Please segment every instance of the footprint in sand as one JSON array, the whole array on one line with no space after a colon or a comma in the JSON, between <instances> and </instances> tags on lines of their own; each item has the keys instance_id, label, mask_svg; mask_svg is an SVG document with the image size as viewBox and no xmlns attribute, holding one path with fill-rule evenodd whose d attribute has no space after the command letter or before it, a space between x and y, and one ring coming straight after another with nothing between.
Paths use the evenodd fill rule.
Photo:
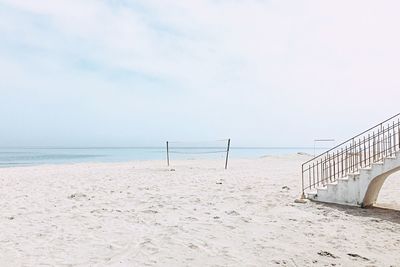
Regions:
<instances>
[{"instance_id":1,"label":"footprint in sand","mask_svg":"<svg viewBox=\"0 0 400 267\"><path fill-rule=\"evenodd\" d=\"M251 222L252 219L249 217L241 217L242 221L247 223Z\"/></svg>"},{"instance_id":2,"label":"footprint in sand","mask_svg":"<svg viewBox=\"0 0 400 267\"><path fill-rule=\"evenodd\" d=\"M149 210L143 210L142 213L151 214L155 214L159 212L155 210L147 209Z\"/></svg>"},{"instance_id":3,"label":"footprint in sand","mask_svg":"<svg viewBox=\"0 0 400 267\"><path fill-rule=\"evenodd\" d=\"M225 213L229 215L236 216L241 215L239 213L234 210L230 211L226 211Z\"/></svg>"},{"instance_id":4,"label":"footprint in sand","mask_svg":"<svg viewBox=\"0 0 400 267\"><path fill-rule=\"evenodd\" d=\"M68 196L69 199L79 200L86 199L87 197L87 195L82 193L75 193Z\"/></svg>"},{"instance_id":5,"label":"footprint in sand","mask_svg":"<svg viewBox=\"0 0 400 267\"><path fill-rule=\"evenodd\" d=\"M144 242L140 243L140 247L148 251L152 254L157 253L159 250L150 239L146 239Z\"/></svg>"},{"instance_id":6,"label":"footprint in sand","mask_svg":"<svg viewBox=\"0 0 400 267\"><path fill-rule=\"evenodd\" d=\"M188 245L189 248L194 249L198 249L199 247L191 243Z\"/></svg>"}]
</instances>

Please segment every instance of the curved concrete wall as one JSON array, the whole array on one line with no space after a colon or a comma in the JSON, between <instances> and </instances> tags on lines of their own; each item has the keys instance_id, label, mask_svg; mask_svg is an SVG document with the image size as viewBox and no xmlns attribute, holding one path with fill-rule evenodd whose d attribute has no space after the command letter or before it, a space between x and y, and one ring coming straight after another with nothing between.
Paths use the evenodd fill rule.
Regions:
<instances>
[{"instance_id":1,"label":"curved concrete wall","mask_svg":"<svg viewBox=\"0 0 400 267\"><path fill-rule=\"evenodd\" d=\"M366 191L364 198L362 202L362 207L367 207L371 206L376 203L379 193L386 179L392 174L400 170L400 166L390 171L377 176L371 180Z\"/></svg>"}]
</instances>

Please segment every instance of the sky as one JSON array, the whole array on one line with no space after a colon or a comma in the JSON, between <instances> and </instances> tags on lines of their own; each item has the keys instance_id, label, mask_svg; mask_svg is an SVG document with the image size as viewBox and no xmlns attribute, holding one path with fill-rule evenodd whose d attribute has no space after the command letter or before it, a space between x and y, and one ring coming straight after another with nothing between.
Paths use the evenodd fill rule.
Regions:
<instances>
[{"instance_id":1,"label":"sky","mask_svg":"<svg viewBox=\"0 0 400 267\"><path fill-rule=\"evenodd\" d=\"M200 1L156 0L0 0L0 146L162 146L166 140L197 141L230 138L235 146L312 146L315 138L332 138L340 142L399 112L400 86L399 1L322 1L204 0Z\"/></svg>"}]
</instances>

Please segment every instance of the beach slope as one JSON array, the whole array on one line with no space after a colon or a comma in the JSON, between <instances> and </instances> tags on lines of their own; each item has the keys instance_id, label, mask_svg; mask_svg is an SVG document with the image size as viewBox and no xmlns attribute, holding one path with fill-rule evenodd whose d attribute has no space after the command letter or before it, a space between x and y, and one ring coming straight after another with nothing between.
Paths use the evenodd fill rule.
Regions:
<instances>
[{"instance_id":1,"label":"beach slope","mask_svg":"<svg viewBox=\"0 0 400 267\"><path fill-rule=\"evenodd\" d=\"M11 168L0 169L0 203L1 207L0 224L0 266L38 266L42 265L73 266L290 266L400 266L400 211L378 209L361 209L314 203L298 204L293 201L300 196L300 165L308 158L305 154L231 161L228 170L223 169L224 160L177 161L168 169L162 161L142 161L122 163L92 163ZM400 178L394 177L388 180L383 199L400 201Z\"/></svg>"}]
</instances>

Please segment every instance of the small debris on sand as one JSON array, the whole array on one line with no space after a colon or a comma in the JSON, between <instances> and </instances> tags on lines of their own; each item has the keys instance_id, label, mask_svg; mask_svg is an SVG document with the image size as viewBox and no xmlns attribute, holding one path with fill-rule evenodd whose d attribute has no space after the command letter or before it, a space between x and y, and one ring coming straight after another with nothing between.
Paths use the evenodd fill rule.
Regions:
<instances>
[{"instance_id":1,"label":"small debris on sand","mask_svg":"<svg viewBox=\"0 0 400 267\"><path fill-rule=\"evenodd\" d=\"M327 257L336 258L340 258L327 251L321 251L317 253L319 254L318 255Z\"/></svg>"},{"instance_id":2,"label":"small debris on sand","mask_svg":"<svg viewBox=\"0 0 400 267\"><path fill-rule=\"evenodd\" d=\"M73 193L75 194L71 194L71 195L67 197L70 199L75 199L77 200L82 198L86 198L87 196L86 194L80 193Z\"/></svg>"},{"instance_id":3,"label":"small debris on sand","mask_svg":"<svg viewBox=\"0 0 400 267\"><path fill-rule=\"evenodd\" d=\"M358 258L368 261L370 260L367 258L354 253L348 253L347 255L353 258Z\"/></svg>"}]
</instances>

